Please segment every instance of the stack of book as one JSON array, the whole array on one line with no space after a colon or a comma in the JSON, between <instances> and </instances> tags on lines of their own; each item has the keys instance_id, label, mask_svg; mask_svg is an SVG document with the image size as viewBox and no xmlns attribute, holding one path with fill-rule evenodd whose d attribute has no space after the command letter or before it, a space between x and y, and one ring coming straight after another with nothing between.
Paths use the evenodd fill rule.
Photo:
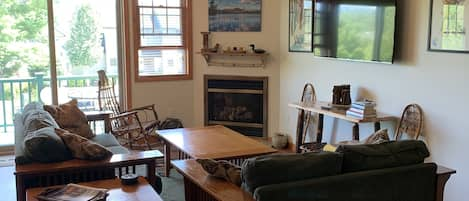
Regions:
<instances>
[{"instance_id":1,"label":"stack of book","mask_svg":"<svg viewBox=\"0 0 469 201\"><path fill-rule=\"evenodd\" d=\"M346 115L349 116L359 119L375 118L377 115L375 108L376 105L375 102L371 101L358 101L353 103L352 103L350 108L346 111Z\"/></svg>"}]
</instances>

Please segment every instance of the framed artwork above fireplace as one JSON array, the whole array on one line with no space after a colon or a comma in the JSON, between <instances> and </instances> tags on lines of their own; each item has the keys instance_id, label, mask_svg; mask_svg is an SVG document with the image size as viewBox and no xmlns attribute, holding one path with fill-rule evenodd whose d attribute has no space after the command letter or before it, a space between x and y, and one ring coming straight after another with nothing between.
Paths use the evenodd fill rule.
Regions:
<instances>
[{"instance_id":1,"label":"framed artwork above fireplace","mask_svg":"<svg viewBox=\"0 0 469 201\"><path fill-rule=\"evenodd\" d=\"M222 125L248 136L261 137L267 137L267 102L268 77L233 76L217 75L204 75L204 107L205 125Z\"/></svg>"}]
</instances>

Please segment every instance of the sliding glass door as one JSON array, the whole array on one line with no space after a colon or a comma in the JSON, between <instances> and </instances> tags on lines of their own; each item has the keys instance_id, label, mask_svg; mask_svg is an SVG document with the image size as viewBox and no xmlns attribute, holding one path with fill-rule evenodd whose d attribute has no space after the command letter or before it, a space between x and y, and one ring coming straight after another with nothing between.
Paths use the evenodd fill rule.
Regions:
<instances>
[{"instance_id":1,"label":"sliding glass door","mask_svg":"<svg viewBox=\"0 0 469 201\"><path fill-rule=\"evenodd\" d=\"M1 0L0 9L0 145L13 144L13 120L14 114L20 112L27 103L34 101L39 101L48 104L64 103L73 98L78 99L79 107L84 110L94 110L98 108L97 101L97 70L104 69L110 78L113 78L117 92L119 91L120 53L119 28L121 11L119 4L121 0L21 0Z\"/></svg>"},{"instance_id":2,"label":"sliding glass door","mask_svg":"<svg viewBox=\"0 0 469 201\"><path fill-rule=\"evenodd\" d=\"M55 47L57 76L58 102L62 103L74 98L78 99L79 107L83 110L93 110L97 109L97 70L105 70L109 78L113 78L116 84L118 83L118 50L117 27L116 0L53 0Z\"/></svg>"}]
</instances>

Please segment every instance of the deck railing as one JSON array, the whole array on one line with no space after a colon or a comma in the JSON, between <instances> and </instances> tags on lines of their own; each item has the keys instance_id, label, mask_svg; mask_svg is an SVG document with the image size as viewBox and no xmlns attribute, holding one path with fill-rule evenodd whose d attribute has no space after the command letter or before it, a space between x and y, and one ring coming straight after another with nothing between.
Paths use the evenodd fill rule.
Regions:
<instances>
[{"instance_id":1,"label":"deck railing","mask_svg":"<svg viewBox=\"0 0 469 201\"><path fill-rule=\"evenodd\" d=\"M44 102L49 102L41 99L42 98L51 98L43 96L48 96L46 90L50 90L50 77L45 77L44 74L38 74L33 77L23 78L0 78L0 133L5 132L12 128L13 124L14 114L21 112L25 105L33 101ZM82 75L80 76L59 76L57 79L57 84L59 88L71 88L94 87L97 89L98 83L98 75ZM109 75L108 77L117 83L117 75ZM67 96L67 94L61 94L59 89L59 101L61 96ZM96 93L97 98L97 91L88 91L85 93Z\"/></svg>"}]
</instances>

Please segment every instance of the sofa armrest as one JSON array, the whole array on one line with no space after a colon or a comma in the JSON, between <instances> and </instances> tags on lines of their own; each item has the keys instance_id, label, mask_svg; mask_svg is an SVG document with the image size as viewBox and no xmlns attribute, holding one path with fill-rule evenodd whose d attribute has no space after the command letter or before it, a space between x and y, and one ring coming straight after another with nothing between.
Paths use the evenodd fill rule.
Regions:
<instances>
[{"instance_id":1,"label":"sofa armrest","mask_svg":"<svg viewBox=\"0 0 469 201\"><path fill-rule=\"evenodd\" d=\"M436 174L436 165L432 163L421 164L391 168L363 171L299 181L262 186L256 189L254 196L257 201L315 201L319 200L336 201L377 201L375 200L386 201L403 200L422 201L435 200Z\"/></svg>"},{"instance_id":2,"label":"sofa armrest","mask_svg":"<svg viewBox=\"0 0 469 201\"><path fill-rule=\"evenodd\" d=\"M446 183L452 174L455 174L456 172L455 170L442 166L438 165L437 172L437 180L436 197L436 201L443 201L443 194Z\"/></svg>"}]
</instances>

